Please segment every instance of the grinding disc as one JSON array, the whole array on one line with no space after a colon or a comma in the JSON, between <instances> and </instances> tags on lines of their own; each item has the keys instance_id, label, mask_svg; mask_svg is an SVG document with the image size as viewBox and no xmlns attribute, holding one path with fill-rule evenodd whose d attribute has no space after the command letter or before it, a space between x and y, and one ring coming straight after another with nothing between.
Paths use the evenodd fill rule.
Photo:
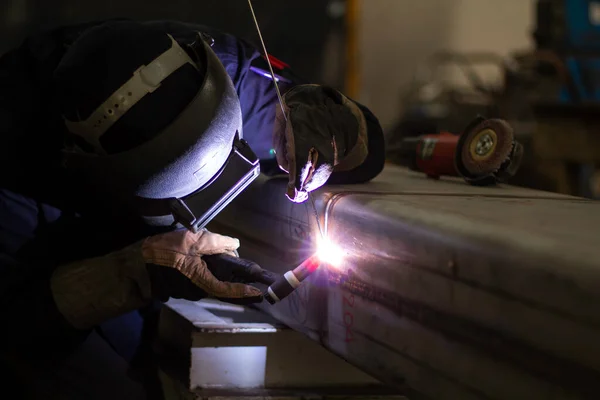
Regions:
<instances>
[{"instance_id":1,"label":"grinding disc","mask_svg":"<svg viewBox=\"0 0 600 400\"><path fill-rule=\"evenodd\" d=\"M474 176L480 176L492 174L498 171L505 161L509 160L514 143L514 135L512 127L505 121L498 119L488 119L482 121L471 129L464 133L465 137L461 138L459 148L461 161L466 171Z\"/></svg>"}]
</instances>

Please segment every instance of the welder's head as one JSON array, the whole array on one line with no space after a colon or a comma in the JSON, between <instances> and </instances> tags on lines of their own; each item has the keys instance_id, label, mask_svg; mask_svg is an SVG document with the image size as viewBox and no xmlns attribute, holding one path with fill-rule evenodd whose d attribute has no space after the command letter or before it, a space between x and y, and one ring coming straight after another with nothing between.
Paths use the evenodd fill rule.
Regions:
<instances>
[{"instance_id":1,"label":"welder's head","mask_svg":"<svg viewBox=\"0 0 600 400\"><path fill-rule=\"evenodd\" d=\"M104 24L86 31L70 46L55 72L55 82L58 100L71 144L65 152L65 165L68 171L94 195L97 204L135 214L156 225L172 224L174 219L192 229L199 229L258 175L258 161L242 139L242 124L239 100L230 78L210 47L209 39L201 33L187 42L179 42L154 24L120 21Z\"/></svg>"}]
</instances>

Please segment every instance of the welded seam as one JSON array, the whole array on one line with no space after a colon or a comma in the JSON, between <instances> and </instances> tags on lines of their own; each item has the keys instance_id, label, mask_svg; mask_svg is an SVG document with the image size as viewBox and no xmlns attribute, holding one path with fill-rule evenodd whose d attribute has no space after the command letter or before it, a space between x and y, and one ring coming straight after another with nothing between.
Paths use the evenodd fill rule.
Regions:
<instances>
[{"instance_id":1,"label":"welded seam","mask_svg":"<svg viewBox=\"0 0 600 400\"><path fill-rule=\"evenodd\" d=\"M345 192L343 193L339 193L335 194L328 199L327 200L325 205L324 216L324 233L327 238L328 233L329 221L329 216L331 212L337 201L346 196L348 194L357 193L359 192Z\"/></svg>"},{"instance_id":2,"label":"welded seam","mask_svg":"<svg viewBox=\"0 0 600 400\"><path fill-rule=\"evenodd\" d=\"M564 201L584 203L595 204L595 201L589 199L573 197L574 198L566 197L552 196L548 197L536 196L506 195L485 194L477 193L470 194L468 193L446 193L424 192L390 192L368 191L348 191L346 192L335 193L332 197L332 199L339 196L356 195L366 195L389 196L420 196L443 197L474 197L495 199L542 200Z\"/></svg>"}]
</instances>

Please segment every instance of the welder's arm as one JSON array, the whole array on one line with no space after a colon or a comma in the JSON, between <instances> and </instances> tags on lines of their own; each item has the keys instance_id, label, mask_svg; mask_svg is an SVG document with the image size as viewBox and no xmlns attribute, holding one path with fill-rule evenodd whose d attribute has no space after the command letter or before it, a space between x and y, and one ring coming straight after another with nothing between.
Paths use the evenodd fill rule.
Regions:
<instances>
[{"instance_id":1,"label":"welder's arm","mask_svg":"<svg viewBox=\"0 0 600 400\"><path fill-rule=\"evenodd\" d=\"M204 231L197 234L182 230L151 237L120 250L103 256L81 260L60 266L54 271L45 272L39 268L30 268L5 255L0 255L1 278L0 283L0 309L3 321L7 322L0 332L0 338L24 351L35 351L35 345L49 346L58 351L66 351L78 345L86 336L90 329L110 319L143 307L154 300L166 301L170 298L181 298L194 301L207 297L212 297L238 304L248 304L262 301L262 292L248 283L261 283L269 286L278 276L247 260L241 259L233 254L240 244L236 239Z\"/></svg>"},{"instance_id":2,"label":"welder's arm","mask_svg":"<svg viewBox=\"0 0 600 400\"><path fill-rule=\"evenodd\" d=\"M385 157L383 132L378 120L368 108L331 89L316 85L293 85L281 83L280 88L286 102L287 123L282 117L275 87L270 79L249 70L242 80L239 91L244 121L244 135L261 160L264 173L282 172L279 167L290 173L290 187L287 194L293 201L303 201L302 195L319 187L325 183L361 183L371 180L380 173L383 168ZM306 166L309 161L309 150L315 148L319 158L314 164L314 171L308 175Z\"/></svg>"},{"instance_id":3,"label":"welder's arm","mask_svg":"<svg viewBox=\"0 0 600 400\"><path fill-rule=\"evenodd\" d=\"M170 298L181 298L194 301L207 297L211 297L238 304L249 304L263 301L262 291L248 284L255 283L270 284L278 277L253 263L236 257L235 252L240 245L237 239L205 231L194 233L187 230L179 230L150 237L114 253L61 266L52 275L50 284L53 299L61 315L74 327L82 330L90 328L110 319L145 306L153 299L166 301Z\"/></svg>"}]
</instances>

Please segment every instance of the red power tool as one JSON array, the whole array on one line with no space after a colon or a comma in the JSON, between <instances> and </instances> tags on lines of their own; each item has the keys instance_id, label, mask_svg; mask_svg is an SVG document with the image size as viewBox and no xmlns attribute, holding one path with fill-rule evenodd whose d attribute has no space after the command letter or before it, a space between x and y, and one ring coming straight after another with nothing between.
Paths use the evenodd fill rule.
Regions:
<instances>
[{"instance_id":1,"label":"red power tool","mask_svg":"<svg viewBox=\"0 0 600 400\"><path fill-rule=\"evenodd\" d=\"M512 128L506 121L499 119L486 119L478 116L460 135L447 132L411 137L403 139L400 150L401 157L404 165L413 170L425 173L428 177L437 179L441 176L460 176L467 182L474 185L490 185L505 181L516 173L521 163L523 154L523 146L515 140Z\"/></svg>"}]
</instances>

